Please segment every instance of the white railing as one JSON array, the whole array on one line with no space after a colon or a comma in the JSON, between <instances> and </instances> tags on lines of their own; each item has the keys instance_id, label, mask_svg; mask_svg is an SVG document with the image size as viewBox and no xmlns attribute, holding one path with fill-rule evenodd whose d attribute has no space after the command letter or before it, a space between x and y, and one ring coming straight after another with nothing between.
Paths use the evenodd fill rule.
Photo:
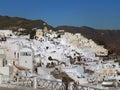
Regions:
<instances>
[{"instance_id":1,"label":"white railing","mask_svg":"<svg viewBox=\"0 0 120 90\"><path fill-rule=\"evenodd\" d=\"M33 87L34 81L33 82L34 78L28 77L18 77L17 80L17 84L18 86L27 87Z\"/></svg>"},{"instance_id":2,"label":"white railing","mask_svg":"<svg viewBox=\"0 0 120 90\"><path fill-rule=\"evenodd\" d=\"M43 89L52 90L65 90L65 86L63 82L62 81L58 81L50 80L46 79L36 78L36 83L37 81L35 88ZM34 85L35 85L35 84L34 83Z\"/></svg>"},{"instance_id":3,"label":"white railing","mask_svg":"<svg viewBox=\"0 0 120 90\"><path fill-rule=\"evenodd\" d=\"M9 76L2 76L2 82L1 80L2 84L6 84L6 86L14 85L14 86L18 88L18 87L27 88L25 87L30 88L38 89L51 90L103 90L105 89L101 89L94 86L89 85L87 86L88 85L83 85L76 83L70 83L59 81L44 79L42 79L38 77L17 77L17 80L16 81L12 81Z\"/></svg>"}]
</instances>

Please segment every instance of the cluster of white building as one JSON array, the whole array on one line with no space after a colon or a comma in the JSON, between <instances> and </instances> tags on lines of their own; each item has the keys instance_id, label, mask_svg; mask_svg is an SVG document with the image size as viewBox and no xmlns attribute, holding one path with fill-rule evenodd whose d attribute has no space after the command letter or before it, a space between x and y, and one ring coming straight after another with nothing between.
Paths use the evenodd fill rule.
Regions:
<instances>
[{"instance_id":1,"label":"cluster of white building","mask_svg":"<svg viewBox=\"0 0 120 90\"><path fill-rule=\"evenodd\" d=\"M119 70L119 66L118 63L110 62L106 63L98 57L101 56L107 56L108 54L108 50L103 47L98 45L93 41L86 38L80 34L79 33L75 34L76 35L66 32L65 32L61 34L53 31L48 31L44 33L42 30L37 33L37 40L35 39L32 40L24 38L17 37L17 36L13 38L14 34L10 32L8 33L11 34L11 38L6 38L8 39L4 42L1 41L0 46L0 74L2 75L6 75L14 79L15 77L22 76L38 76L42 78L55 79L50 73L56 68L60 69L62 73L63 72L66 72L68 75L70 77L76 81L84 83L87 82L87 76L90 74L84 73L84 67L94 72L93 76L97 74L100 76L96 78L109 78L109 72L112 78L112 75L116 75L114 78L117 78L117 74L117 70ZM75 63L80 63L79 65ZM108 66L110 68L105 68ZM5 36L7 35L9 36L7 33ZM80 81L83 80L84 82Z\"/></svg>"},{"instance_id":2,"label":"cluster of white building","mask_svg":"<svg viewBox=\"0 0 120 90\"><path fill-rule=\"evenodd\" d=\"M96 44L92 39L88 39L84 37L84 36L79 33L74 34L66 32L65 33L62 37L65 38L69 39L70 44L77 46L77 47L86 49L94 53L98 56L107 56L108 54L108 50L106 49L102 46Z\"/></svg>"}]
</instances>

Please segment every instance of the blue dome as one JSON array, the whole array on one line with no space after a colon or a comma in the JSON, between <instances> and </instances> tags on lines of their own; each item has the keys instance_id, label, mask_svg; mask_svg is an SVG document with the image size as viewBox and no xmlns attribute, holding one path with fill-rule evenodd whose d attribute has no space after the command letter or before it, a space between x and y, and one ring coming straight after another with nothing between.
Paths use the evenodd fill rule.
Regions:
<instances>
[{"instance_id":1,"label":"blue dome","mask_svg":"<svg viewBox=\"0 0 120 90\"><path fill-rule=\"evenodd\" d=\"M33 29L35 30L44 30L42 28L38 27L36 28Z\"/></svg>"}]
</instances>

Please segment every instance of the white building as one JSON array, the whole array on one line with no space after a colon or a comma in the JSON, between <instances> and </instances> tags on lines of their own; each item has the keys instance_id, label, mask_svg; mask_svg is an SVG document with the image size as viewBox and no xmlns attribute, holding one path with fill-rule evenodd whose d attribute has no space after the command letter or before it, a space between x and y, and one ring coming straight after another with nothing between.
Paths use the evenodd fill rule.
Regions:
<instances>
[{"instance_id":1,"label":"white building","mask_svg":"<svg viewBox=\"0 0 120 90\"><path fill-rule=\"evenodd\" d=\"M66 32L64 33L66 34L62 35L62 38L68 39L69 43L73 46L80 48L86 49L90 51L98 56L107 56L108 54L108 50L104 48L104 46L97 45L92 39L88 39L80 34L81 33L74 34Z\"/></svg>"},{"instance_id":2,"label":"white building","mask_svg":"<svg viewBox=\"0 0 120 90\"><path fill-rule=\"evenodd\" d=\"M33 71L33 52L31 48L26 47L21 49L20 48L19 55L19 65L27 68L28 70L29 68L32 73Z\"/></svg>"},{"instance_id":3,"label":"white building","mask_svg":"<svg viewBox=\"0 0 120 90\"><path fill-rule=\"evenodd\" d=\"M13 30L0 30L0 35L5 35L5 37L9 37L13 34L12 31Z\"/></svg>"}]
</instances>

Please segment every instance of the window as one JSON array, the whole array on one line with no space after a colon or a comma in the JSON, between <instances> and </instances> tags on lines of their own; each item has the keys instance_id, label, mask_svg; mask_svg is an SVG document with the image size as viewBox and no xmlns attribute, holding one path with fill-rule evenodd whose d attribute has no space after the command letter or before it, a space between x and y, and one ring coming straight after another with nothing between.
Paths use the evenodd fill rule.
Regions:
<instances>
[{"instance_id":1,"label":"window","mask_svg":"<svg viewBox=\"0 0 120 90\"><path fill-rule=\"evenodd\" d=\"M24 62L27 63L27 61Z\"/></svg>"},{"instance_id":2,"label":"window","mask_svg":"<svg viewBox=\"0 0 120 90\"><path fill-rule=\"evenodd\" d=\"M21 52L20 55L23 56L31 56L31 52Z\"/></svg>"},{"instance_id":3,"label":"window","mask_svg":"<svg viewBox=\"0 0 120 90\"><path fill-rule=\"evenodd\" d=\"M5 59L3 59L3 66L6 66L7 64L7 60Z\"/></svg>"}]
</instances>

